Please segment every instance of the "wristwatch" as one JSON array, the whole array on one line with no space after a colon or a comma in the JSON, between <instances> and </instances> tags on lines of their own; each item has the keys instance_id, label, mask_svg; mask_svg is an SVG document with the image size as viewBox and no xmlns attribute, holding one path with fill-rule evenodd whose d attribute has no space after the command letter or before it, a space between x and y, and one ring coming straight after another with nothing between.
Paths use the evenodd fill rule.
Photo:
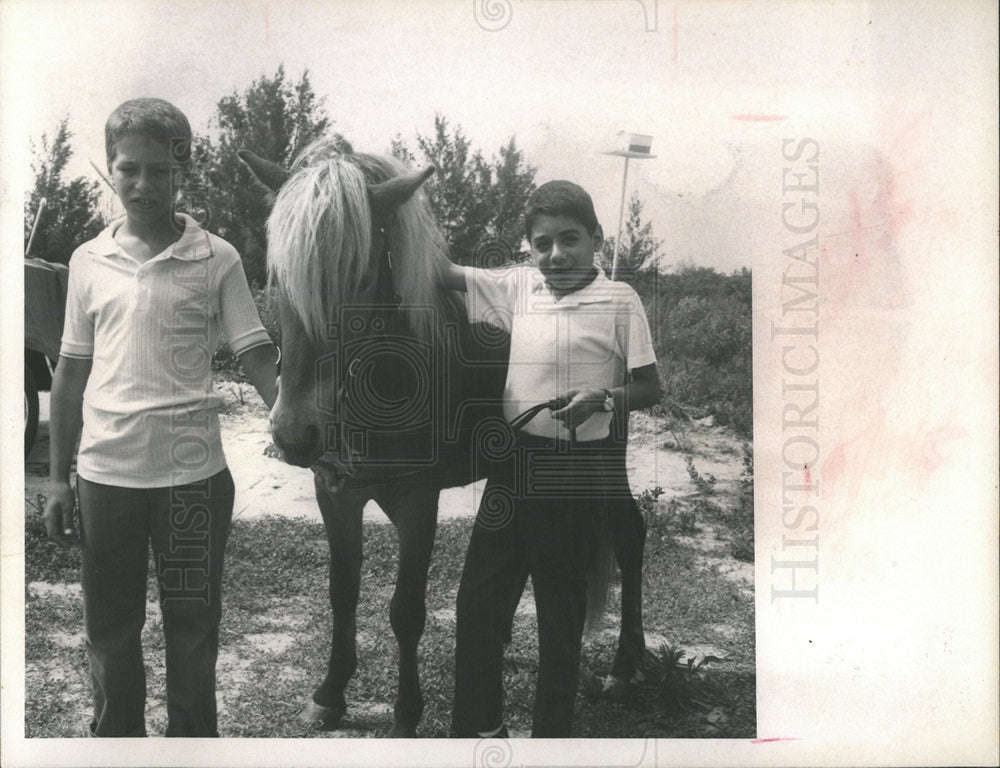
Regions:
<instances>
[{"instance_id":1,"label":"wristwatch","mask_svg":"<svg viewBox=\"0 0 1000 768\"><path fill-rule=\"evenodd\" d=\"M608 389L602 389L605 395L605 399L603 405L603 410L607 412L612 412L614 409L614 398L612 392Z\"/></svg>"}]
</instances>

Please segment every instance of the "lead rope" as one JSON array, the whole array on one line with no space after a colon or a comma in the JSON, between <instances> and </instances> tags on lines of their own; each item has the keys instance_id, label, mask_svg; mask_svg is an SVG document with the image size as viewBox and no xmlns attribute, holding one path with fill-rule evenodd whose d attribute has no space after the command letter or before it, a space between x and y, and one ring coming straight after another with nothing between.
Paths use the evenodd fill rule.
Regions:
<instances>
[{"instance_id":1,"label":"lead rope","mask_svg":"<svg viewBox=\"0 0 1000 768\"><path fill-rule=\"evenodd\" d=\"M543 402L529 408L521 413L511 420L510 425L515 432L519 431L537 416L542 410L556 410L565 406L566 402L565 398L560 397ZM570 429L570 445L576 445L577 441L577 429L575 426Z\"/></svg>"}]
</instances>

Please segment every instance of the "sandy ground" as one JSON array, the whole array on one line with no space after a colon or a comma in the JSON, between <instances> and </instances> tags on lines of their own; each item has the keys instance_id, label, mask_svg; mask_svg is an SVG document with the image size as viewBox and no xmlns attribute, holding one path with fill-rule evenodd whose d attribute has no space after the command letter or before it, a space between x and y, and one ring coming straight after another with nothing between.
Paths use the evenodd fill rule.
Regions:
<instances>
[{"instance_id":1,"label":"sandy ground","mask_svg":"<svg viewBox=\"0 0 1000 768\"><path fill-rule=\"evenodd\" d=\"M227 400L220 419L224 449L236 486L234 519L251 519L265 515L280 515L321 520L315 500L311 471L291 466L264 454L271 442L266 411L262 402L248 385L225 382L218 385ZM664 490L664 498L689 494L695 490L687 471L684 452L664 447L674 439L660 421L643 413L632 413L628 459L629 476L635 495L658 486ZM742 467L738 443L723 430L704 426L688 432L696 468L702 475L713 474L718 480L718 491L724 493L733 489ZM41 393L39 434L25 465L25 497L33 499L36 493L44 493L48 469L48 393ZM485 480L472 485L444 490L440 496L439 519L475 515ZM366 508L366 521L389 522L373 501Z\"/></svg>"}]
</instances>

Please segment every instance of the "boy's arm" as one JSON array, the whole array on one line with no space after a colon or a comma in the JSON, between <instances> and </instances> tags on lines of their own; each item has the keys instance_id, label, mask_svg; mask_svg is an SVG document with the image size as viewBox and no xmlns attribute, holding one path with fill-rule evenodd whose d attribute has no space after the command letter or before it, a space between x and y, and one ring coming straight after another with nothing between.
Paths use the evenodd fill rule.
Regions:
<instances>
[{"instance_id":1,"label":"boy's arm","mask_svg":"<svg viewBox=\"0 0 1000 768\"><path fill-rule=\"evenodd\" d=\"M631 371L631 380L624 385L609 389L615 401L615 411L620 414L625 412L626 404L629 411L650 407L658 402L661 396L659 379L655 363L636 368ZM572 390L562 395L562 399L569 399L567 405L552 412L551 417L561 421L570 429L579 426L594 413L603 412L606 395L604 389L586 389L584 390Z\"/></svg>"},{"instance_id":2,"label":"boy's arm","mask_svg":"<svg viewBox=\"0 0 1000 768\"><path fill-rule=\"evenodd\" d=\"M75 498L70 483L70 471L78 437L82 426L82 409L83 395L92 367L92 359L77 358L61 356L56 367L50 394L50 476L44 516L48 536L62 547L68 547L74 539L74 517Z\"/></svg>"},{"instance_id":3,"label":"boy's arm","mask_svg":"<svg viewBox=\"0 0 1000 768\"><path fill-rule=\"evenodd\" d=\"M615 395L616 412L623 412L625 402L627 402L629 411L651 407L659 402L662 394L659 377L655 363L636 368L631 371L631 379L622 389L622 396L620 397L612 390Z\"/></svg>"},{"instance_id":4,"label":"boy's arm","mask_svg":"<svg viewBox=\"0 0 1000 768\"><path fill-rule=\"evenodd\" d=\"M465 269L462 267L450 261L444 261L441 266L438 273L438 283L440 287L456 291L465 292L468 290L467 286Z\"/></svg>"},{"instance_id":5,"label":"boy's arm","mask_svg":"<svg viewBox=\"0 0 1000 768\"><path fill-rule=\"evenodd\" d=\"M273 407L277 396L277 364L278 352L272 343L258 345L244 351L237 356L249 379L264 401L269 410Z\"/></svg>"}]
</instances>

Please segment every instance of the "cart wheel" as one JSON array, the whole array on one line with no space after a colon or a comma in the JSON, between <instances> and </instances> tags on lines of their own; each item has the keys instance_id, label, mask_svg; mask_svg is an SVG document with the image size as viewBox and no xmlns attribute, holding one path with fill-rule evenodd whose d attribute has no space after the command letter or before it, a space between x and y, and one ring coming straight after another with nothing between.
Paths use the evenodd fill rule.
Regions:
<instances>
[{"instance_id":1,"label":"cart wheel","mask_svg":"<svg viewBox=\"0 0 1000 768\"><path fill-rule=\"evenodd\" d=\"M25 458L29 455L37 434L39 415L39 402L37 384L31 366L25 365L24 372L24 420Z\"/></svg>"}]
</instances>

